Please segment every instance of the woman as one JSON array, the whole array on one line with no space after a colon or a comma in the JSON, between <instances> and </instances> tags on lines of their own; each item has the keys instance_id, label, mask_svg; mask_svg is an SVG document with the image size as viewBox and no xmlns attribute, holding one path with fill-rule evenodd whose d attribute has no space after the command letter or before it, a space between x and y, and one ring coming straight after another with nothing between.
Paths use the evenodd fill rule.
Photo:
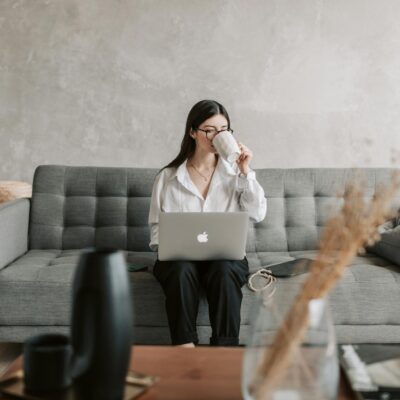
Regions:
<instances>
[{"instance_id":1,"label":"woman","mask_svg":"<svg viewBox=\"0 0 400 400\"><path fill-rule=\"evenodd\" d=\"M212 143L213 138L222 131L231 131L228 113L222 105L215 101L203 100L193 106L188 116L185 133L178 156L159 172L154 182L149 217L151 236L150 248L156 251L158 247L158 220L159 212L222 212L246 210L253 221L258 222L264 219L266 212L266 200L262 189L249 165L253 155L249 148L238 142L242 153L236 163L232 165L219 157ZM202 285L206 292L209 305L209 316L212 329L211 345L238 345L242 294L241 287L246 283L249 272L247 258L239 261L226 260L204 261L156 261L153 273L162 286L166 297L166 307L172 344L193 347L198 341L196 323L199 301L199 290Z\"/></svg>"}]
</instances>

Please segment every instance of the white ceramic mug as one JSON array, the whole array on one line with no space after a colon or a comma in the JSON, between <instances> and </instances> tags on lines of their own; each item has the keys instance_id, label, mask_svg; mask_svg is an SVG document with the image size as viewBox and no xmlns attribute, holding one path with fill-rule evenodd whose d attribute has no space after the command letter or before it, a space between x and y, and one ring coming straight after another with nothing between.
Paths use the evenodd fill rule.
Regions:
<instances>
[{"instance_id":1,"label":"white ceramic mug","mask_svg":"<svg viewBox=\"0 0 400 400\"><path fill-rule=\"evenodd\" d=\"M239 157L241 153L239 146L237 142L231 133L227 131L220 133L216 135L212 142L213 145L217 151L220 156L229 162L234 163Z\"/></svg>"}]
</instances>

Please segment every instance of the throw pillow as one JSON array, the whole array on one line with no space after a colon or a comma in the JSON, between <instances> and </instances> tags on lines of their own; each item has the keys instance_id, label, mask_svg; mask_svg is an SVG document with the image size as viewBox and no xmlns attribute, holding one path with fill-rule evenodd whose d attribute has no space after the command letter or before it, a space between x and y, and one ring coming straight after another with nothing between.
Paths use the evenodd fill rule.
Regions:
<instances>
[{"instance_id":1,"label":"throw pillow","mask_svg":"<svg viewBox=\"0 0 400 400\"><path fill-rule=\"evenodd\" d=\"M377 243L367 249L368 251L378 255L390 261L399 266L400 266L400 225L395 226L397 227L390 228L382 226L382 230L380 228L381 238Z\"/></svg>"}]
</instances>

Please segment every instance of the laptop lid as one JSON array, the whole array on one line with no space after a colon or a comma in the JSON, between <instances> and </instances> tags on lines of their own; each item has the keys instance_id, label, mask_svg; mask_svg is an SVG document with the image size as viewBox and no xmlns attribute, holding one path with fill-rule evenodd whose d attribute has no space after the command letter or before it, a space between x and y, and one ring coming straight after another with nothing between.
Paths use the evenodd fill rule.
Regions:
<instances>
[{"instance_id":1,"label":"laptop lid","mask_svg":"<svg viewBox=\"0 0 400 400\"><path fill-rule=\"evenodd\" d=\"M159 241L158 256L160 261L177 260L213 260L217 259L234 260L240 260L244 258L245 254L249 217L247 212L172 212L168 213L162 212L159 216Z\"/></svg>"}]
</instances>

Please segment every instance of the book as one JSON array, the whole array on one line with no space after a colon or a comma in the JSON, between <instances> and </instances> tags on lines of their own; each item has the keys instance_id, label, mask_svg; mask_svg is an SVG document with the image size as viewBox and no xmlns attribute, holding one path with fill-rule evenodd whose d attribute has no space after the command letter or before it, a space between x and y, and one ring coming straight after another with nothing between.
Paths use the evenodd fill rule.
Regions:
<instances>
[{"instance_id":1,"label":"book","mask_svg":"<svg viewBox=\"0 0 400 400\"><path fill-rule=\"evenodd\" d=\"M400 400L400 345L372 344L348 344L346 345L339 345L339 360L352 388L357 395L359 400Z\"/></svg>"}]
</instances>

